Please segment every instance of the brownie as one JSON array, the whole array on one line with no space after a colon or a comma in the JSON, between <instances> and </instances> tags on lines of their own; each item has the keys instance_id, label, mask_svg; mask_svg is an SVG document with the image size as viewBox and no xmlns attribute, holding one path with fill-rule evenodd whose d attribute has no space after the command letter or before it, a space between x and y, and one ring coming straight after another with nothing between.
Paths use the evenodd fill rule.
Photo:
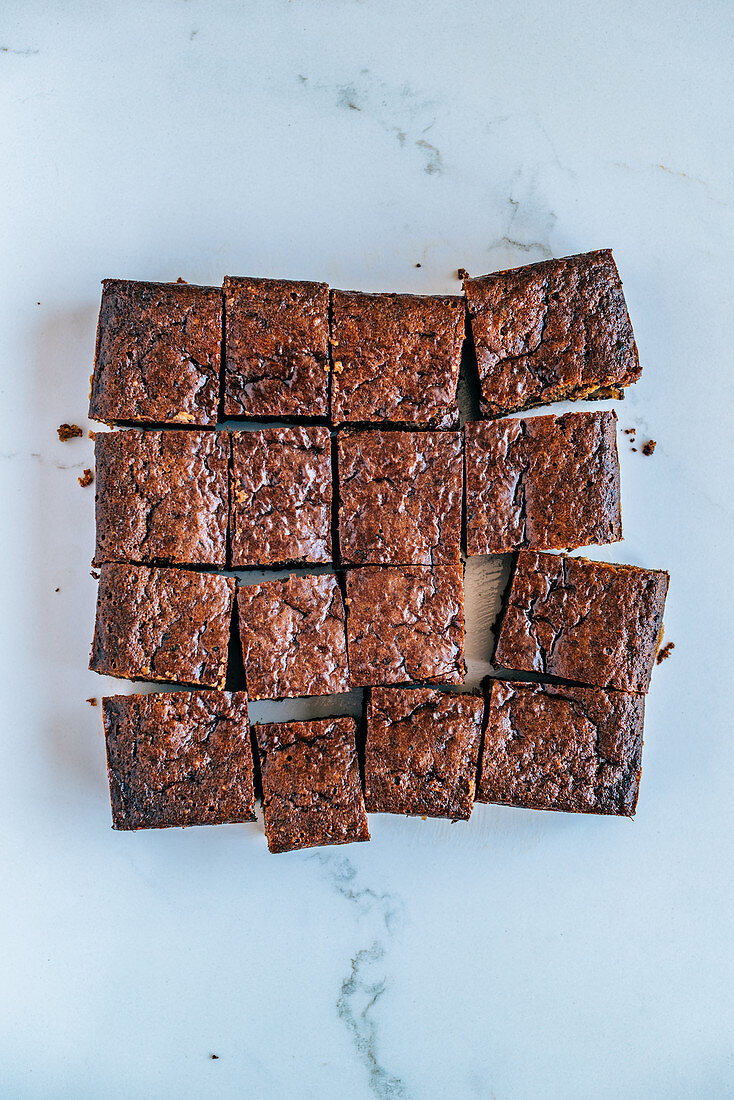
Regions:
<instances>
[{"instance_id":1,"label":"brownie","mask_svg":"<svg viewBox=\"0 0 734 1100\"><path fill-rule=\"evenodd\" d=\"M368 811L450 818L454 820L470 818L473 803L484 705L481 696L436 691L430 689L374 688L369 691L367 714L367 734L365 752L365 803Z\"/></svg>"},{"instance_id":2,"label":"brownie","mask_svg":"<svg viewBox=\"0 0 734 1100\"><path fill-rule=\"evenodd\" d=\"M398 567L370 566L350 570L347 574L347 639L351 682L355 687L415 681L426 683L462 683L465 675L464 658L463 580L461 563L431 567L411 566Z\"/></svg>"},{"instance_id":3,"label":"brownie","mask_svg":"<svg viewBox=\"0 0 734 1100\"><path fill-rule=\"evenodd\" d=\"M592 543L605 544L622 538L618 455L616 441L616 414L612 412L584 412L561 415L472 422L465 425L467 551L469 555L499 553L525 548L544 549L571 549Z\"/></svg>"},{"instance_id":4,"label":"brownie","mask_svg":"<svg viewBox=\"0 0 734 1100\"><path fill-rule=\"evenodd\" d=\"M213 428L217 420L222 332L222 294L219 288L200 287L183 283L165 284L109 279L104 281L90 399L90 417L100 421L196 425Z\"/></svg>"},{"instance_id":5,"label":"brownie","mask_svg":"<svg viewBox=\"0 0 734 1100\"><path fill-rule=\"evenodd\" d=\"M122 830L230 823L255 820L253 765L245 692L195 691L104 697L103 707L113 827Z\"/></svg>"},{"instance_id":6,"label":"brownie","mask_svg":"<svg viewBox=\"0 0 734 1100\"><path fill-rule=\"evenodd\" d=\"M406 294L375 294L333 291L331 333L332 375L331 414L334 422L407 424L445 429L459 426L456 395L464 330L464 303L460 297L424 297Z\"/></svg>"},{"instance_id":7,"label":"brownie","mask_svg":"<svg viewBox=\"0 0 734 1100\"><path fill-rule=\"evenodd\" d=\"M90 668L98 673L123 678L192 684L224 688L230 625L235 583L233 578L180 569L164 569L124 564L106 564L101 566Z\"/></svg>"},{"instance_id":8,"label":"brownie","mask_svg":"<svg viewBox=\"0 0 734 1100\"><path fill-rule=\"evenodd\" d=\"M664 606L669 580L666 572L592 561L586 559L524 551L519 554L495 655L495 663L504 668L538 672L601 687L646 693L661 633Z\"/></svg>"},{"instance_id":9,"label":"brownie","mask_svg":"<svg viewBox=\"0 0 734 1100\"><path fill-rule=\"evenodd\" d=\"M591 688L494 681L491 690L476 801L503 804L534 809L634 816L640 780L643 735L644 695Z\"/></svg>"},{"instance_id":10,"label":"brownie","mask_svg":"<svg viewBox=\"0 0 734 1100\"><path fill-rule=\"evenodd\" d=\"M99 433L95 441L96 475L96 543L95 564L112 561L193 565L226 565L226 544L228 500L229 435L224 432L205 432L189 430L142 431L134 430Z\"/></svg>"},{"instance_id":11,"label":"brownie","mask_svg":"<svg viewBox=\"0 0 734 1100\"><path fill-rule=\"evenodd\" d=\"M266 699L339 693L349 691L344 606L336 577L325 575L289 578L240 587L237 595L239 626L248 693L252 699Z\"/></svg>"},{"instance_id":12,"label":"brownie","mask_svg":"<svg viewBox=\"0 0 734 1100\"><path fill-rule=\"evenodd\" d=\"M261 765L265 829L269 850L274 853L316 846L370 840L355 745L356 723L352 718L329 718L324 720L259 725L255 727Z\"/></svg>"},{"instance_id":13,"label":"brownie","mask_svg":"<svg viewBox=\"0 0 734 1100\"><path fill-rule=\"evenodd\" d=\"M460 557L462 486L462 440L459 432L435 432L387 431L378 429L369 431L349 430L338 435L339 506L339 544L342 562L353 564L406 564L429 565L443 561L458 561Z\"/></svg>"},{"instance_id":14,"label":"brownie","mask_svg":"<svg viewBox=\"0 0 734 1100\"><path fill-rule=\"evenodd\" d=\"M272 279L227 277L224 281L225 343L224 410L225 416L273 417L328 416L328 354L329 290L327 284Z\"/></svg>"},{"instance_id":15,"label":"brownie","mask_svg":"<svg viewBox=\"0 0 734 1100\"><path fill-rule=\"evenodd\" d=\"M288 428L278 427L232 433L232 473L230 519L231 560L234 567L299 563L319 563L331 561L331 504L332 496L331 443L328 429L324 427L301 426Z\"/></svg>"},{"instance_id":16,"label":"brownie","mask_svg":"<svg viewBox=\"0 0 734 1100\"><path fill-rule=\"evenodd\" d=\"M623 388L639 379L641 369L619 275L610 250L603 250L547 261L464 281L472 336L476 352L481 389L480 414L490 417L558 400L623 395Z\"/></svg>"}]
</instances>

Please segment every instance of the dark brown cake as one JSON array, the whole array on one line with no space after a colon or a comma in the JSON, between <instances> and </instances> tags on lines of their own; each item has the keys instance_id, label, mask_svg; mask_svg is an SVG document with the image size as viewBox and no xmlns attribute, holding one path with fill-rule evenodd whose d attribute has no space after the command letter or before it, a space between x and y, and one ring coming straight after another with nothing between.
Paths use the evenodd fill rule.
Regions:
<instances>
[{"instance_id":1,"label":"dark brown cake","mask_svg":"<svg viewBox=\"0 0 734 1100\"><path fill-rule=\"evenodd\" d=\"M124 830L230 823L254 820L253 760L249 733L246 693L199 691L104 697L103 710L113 824L113 828Z\"/></svg>"},{"instance_id":2,"label":"dark brown cake","mask_svg":"<svg viewBox=\"0 0 734 1100\"><path fill-rule=\"evenodd\" d=\"M414 681L428 683L462 683L465 675L464 661L463 577L461 563L428 567L412 566L396 567L368 566L347 571L347 638L351 682L355 687Z\"/></svg>"},{"instance_id":3,"label":"dark brown cake","mask_svg":"<svg viewBox=\"0 0 734 1100\"><path fill-rule=\"evenodd\" d=\"M663 611L670 576L665 572L542 553L520 552L494 658L497 665L509 669L538 672L601 687L646 693L662 629Z\"/></svg>"},{"instance_id":4,"label":"dark brown cake","mask_svg":"<svg viewBox=\"0 0 734 1100\"><path fill-rule=\"evenodd\" d=\"M233 567L301 563L331 562L331 515L332 481L329 430L324 427L275 428L231 433L233 460L230 517L231 559Z\"/></svg>"},{"instance_id":5,"label":"dark brown cake","mask_svg":"<svg viewBox=\"0 0 734 1100\"><path fill-rule=\"evenodd\" d=\"M179 569L162 569L122 564L106 564L101 567L98 590L97 611L90 668L99 673L123 678L192 684L223 688L225 683L230 623L235 583L233 578Z\"/></svg>"},{"instance_id":6,"label":"dark brown cake","mask_svg":"<svg viewBox=\"0 0 734 1100\"><path fill-rule=\"evenodd\" d=\"M622 539L619 470L616 440L616 414L612 412L585 412L562 415L469 422L465 427L467 551L469 555L499 553L520 549L572 549L592 543L603 544Z\"/></svg>"},{"instance_id":7,"label":"dark brown cake","mask_svg":"<svg viewBox=\"0 0 734 1100\"><path fill-rule=\"evenodd\" d=\"M535 809L633 816L638 798L643 738L644 695L587 688L493 681L476 800Z\"/></svg>"},{"instance_id":8,"label":"dark brown cake","mask_svg":"<svg viewBox=\"0 0 734 1100\"><path fill-rule=\"evenodd\" d=\"M563 399L602 396L623 396L622 389L640 377L638 355L619 276L610 250L599 251L547 261L464 281L481 386L481 414L490 417Z\"/></svg>"},{"instance_id":9,"label":"dark brown cake","mask_svg":"<svg viewBox=\"0 0 734 1100\"><path fill-rule=\"evenodd\" d=\"M339 493L339 541L341 558L344 563L406 564L429 565L444 561L460 561L462 466L461 434L452 432L366 431L349 430L338 435Z\"/></svg>"},{"instance_id":10,"label":"dark brown cake","mask_svg":"<svg viewBox=\"0 0 734 1100\"><path fill-rule=\"evenodd\" d=\"M226 539L228 504L228 469L230 445L228 433L185 430L147 431L99 432L95 442L96 478L96 543L95 564L113 561L191 565L226 565Z\"/></svg>"},{"instance_id":11,"label":"dark brown cake","mask_svg":"<svg viewBox=\"0 0 734 1100\"><path fill-rule=\"evenodd\" d=\"M460 297L426 297L404 294L373 294L333 291L331 334L333 375L332 380L331 413L334 422L405 424L446 429L458 426L457 389L464 328L464 302Z\"/></svg>"},{"instance_id":12,"label":"dark brown cake","mask_svg":"<svg viewBox=\"0 0 734 1100\"><path fill-rule=\"evenodd\" d=\"M329 290L326 284L272 279L227 277L224 281L225 343L226 348L224 410L226 416L272 417L281 419L296 416L328 416L328 369Z\"/></svg>"},{"instance_id":13,"label":"dark brown cake","mask_svg":"<svg viewBox=\"0 0 734 1100\"><path fill-rule=\"evenodd\" d=\"M239 626L248 691L251 699L261 699L321 695L346 692L349 688L343 601L336 578L332 576L292 577L240 587L238 591Z\"/></svg>"},{"instance_id":14,"label":"dark brown cake","mask_svg":"<svg viewBox=\"0 0 734 1100\"><path fill-rule=\"evenodd\" d=\"M430 689L374 688L369 691L365 756L365 801L368 812L380 812L460 819L469 819L473 804L484 703L480 696L436 691Z\"/></svg>"},{"instance_id":15,"label":"dark brown cake","mask_svg":"<svg viewBox=\"0 0 734 1100\"><path fill-rule=\"evenodd\" d=\"M222 294L219 288L200 287L182 283L164 284L109 279L104 281L89 412L90 418L112 423L121 421L214 427L217 418L222 330Z\"/></svg>"},{"instance_id":16,"label":"dark brown cake","mask_svg":"<svg viewBox=\"0 0 734 1100\"><path fill-rule=\"evenodd\" d=\"M263 725L255 726L261 764L265 829L269 850L274 853L309 847L370 840L361 785L355 742L356 724L352 718L333 718L324 720Z\"/></svg>"}]
</instances>

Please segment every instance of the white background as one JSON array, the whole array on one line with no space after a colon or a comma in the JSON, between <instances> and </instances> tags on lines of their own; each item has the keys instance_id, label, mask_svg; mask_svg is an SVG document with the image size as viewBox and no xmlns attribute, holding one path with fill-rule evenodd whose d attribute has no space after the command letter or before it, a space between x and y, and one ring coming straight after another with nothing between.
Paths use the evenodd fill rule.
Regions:
<instances>
[{"instance_id":1,"label":"white background","mask_svg":"<svg viewBox=\"0 0 734 1100\"><path fill-rule=\"evenodd\" d=\"M473 0L46 2L6 0L0 9L0 336L2 520L1 982L0 1091L3 1097L489 1098L721 1097L732 1094L732 620L732 61L734 7L722 2L508 3ZM659 443L647 459L620 434L625 540L602 556L672 572L665 633L677 648L654 675L648 702L642 790L635 822L477 806L469 824L372 817L371 844L269 857L260 825L120 834L111 831L99 710L84 700L119 687L86 671L96 589L88 567L93 545L93 492L76 481L93 456L89 440L57 441L61 421L84 424L100 281L105 276L218 283L225 273L323 279L344 288L458 292L457 266L475 273L608 245L616 252L644 367L643 378L619 407L620 423ZM480 668L492 606L489 560L473 563L469 665Z\"/></svg>"}]
</instances>

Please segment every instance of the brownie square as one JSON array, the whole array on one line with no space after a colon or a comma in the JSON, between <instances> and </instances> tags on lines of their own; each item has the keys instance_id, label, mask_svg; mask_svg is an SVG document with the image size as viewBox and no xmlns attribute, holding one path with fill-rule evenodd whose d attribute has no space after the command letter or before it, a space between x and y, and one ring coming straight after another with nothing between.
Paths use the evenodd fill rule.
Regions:
<instances>
[{"instance_id":1,"label":"brownie square","mask_svg":"<svg viewBox=\"0 0 734 1100\"><path fill-rule=\"evenodd\" d=\"M374 294L333 291L331 332L332 370L331 416L334 422L405 424L446 429L459 426L456 401L465 313L463 299L456 297L424 297L406 294Z\"/></svg>"},{"instance_id":2,"label":"brownie square","mask_svg":"<svg viewBox=\"0 0 734 1100\"><path fill-rule=\"evenodd\" d=\"M269 850L274 853L316 846L370 840L355 745L356 723L352 718L331 718L323 720L261 725L255 727L261 765L265 829Z\"/></svg>"},{"instance_id":3,"label":"brownie square","mask_svg":"<svg viewBox=\"0 0 734 1100\"><path fill-rule=\"evenodd\" d=\"M273 417L328 416L328 354L329 290L327 284L272 279L227 277L224 281L225 339L225 374L224 411L226 416Z\"/></svg>"},{"instance_id":4,"label":"brownie square","mask_svg":"<svg viewBox=\"0 0 734 1100\"><path fill-rule=\"evenodd\" d=\"M336 578L332 576L293 577L240 587L237 595L239 626L248 693L251 699L271 699L289 697L323 695L348 691L350 686L347 662L344 605Z\"/></svg>"},{"instance_id":5,"label":"brownie square","mask_svg":"<svg viewBox=\"0 0 734 1100\"><path fill-rule=\"evenodd\" d=\"M96 478L96 541L95 564L112 561L190 565L226 565L226 542L228 507L228 469L230 445L227 433L187 430L145 431L98 432L95 442Z\"/></svg>"},{"instance_id":6,"label":"brownie square","mask_svg":"<svg viewBox=\"0 0 734 1100\"><path fill-rule=\"evenodd\" d=\"M430 689L374 688L369 691L365 756L365 802L368 811L450 818L454 820L470 818L473 803L484 705L481 696L436 691Z\"/></svg>"},{"instance_id":7,"label":"brownie square","mask_svg":"<svg viewBox=\"0 0 734 1100\"><path fill-rule=\"evenodd\" d=\"M634 816L640 780L643 737L644 695L590 688L493 681L476 800L542 810Z\"/></svg>"},{"instance_id":8,"label":"brownie square","mask_svg":"<svg viewBox=\"0 0 734 1100\"><path fill-rule=\"evenodd\" d=\"M471 331L476 352L481 388L481 414L490 417L563 399L612 396L623 397L623 388L640 378L641 369L619 275L610 250L602 250L543 262L464 281Z\"/></svg>"},{"instance_id":9,"label":"brownie square","mask_svg":"<svg viewBox=\"0 0 734 1100\"><path fill-rule=\"evenodd\" d=\"M232 472L230 518L231 559L233 567L302 563L330 562L332 557L331 528L332 477L330 434L326 427L303 426L288 428L277 427L232 433Z\"/></svg>"},{"instance_id":10,"label":"brownie square","mask_svg":"<svg viewBox=\"0 0 734 1100\"><path fill-rule=\"evenodd\" d=\"M469 555L500 553L521 549L571 549L592 543L605 544L622 538L620 502L619 465L616 441L616 414L612 412L583 412L554 416L470 422L465 425L467 551Z\"/></svg>"},{"instance_id":11,"label":"brownie square","mask_svg":"<svg viewBox=\"0 0 734 1100\"><path fill-rule=\"evenodd\" d=\"M101 566L90 668L98 673L122 678L191 684L222 688L225 682L230 623L235 584L234 578L180 569L165 569L123 564L106 564Z\"/></svg>"},{"instance_id":12,"label":"brownie square","mask_svg":"<svg viewBox=\"0 0 734 1100\"><path fill-rule=\"evenodd\" d=\"M462 683L465 675L464 658L463 580L461 563L429 567L411 566L399 567L368 566L347 572L347 639L351 682L355 686L363 686L415 681L427 683Z\"/></svg>"},{"instance_id":13,"label":"brownie square","mask_svg":"<svg viewBox=\"0 0 734 1100\"><path fill-rule=\"evenodd\" d=\"M90 401L90 418L111 423L118 422L185 424L213 427L217 419L222 331L222 295L220 289L189 285L184 283L165 284L110 279L104 280Z\"/></svg>"},{"instance_id":14,"label":"brownie square","mask_svg":"<svg viewBox=\"0 0 734 1100\"><path fill-rule=\"evenodd\" d=\"M123 830L231 823L255 820L253 766L245 692L196 691L107 697L102 700L113 824L113 828Z\"/></svg>"},{"instance_id":15,"label":"brownie square","mask_svg":"<svg viewBox=\"0 0 734 1100\"><path fill-rule=\"evenodd\" d=\"M648 689L653 663L662 632L663 610L670 576L666 572L527 551L519 554L495 655L495 664L505 668L539 672L596 686L644 693Z\"/></svg>"},{"instance_id":16,"label":"brownie square","mask_svg":"<svg viewBox=\"0 0 734 1100\"><path fill-rule=\"evenodd\" d=\"M462 440L459 432L432 432L388 431L378 430L348 430L338 435L339 517L339 542L341 561L350 564L407 564L430 565L443 561L460 561L462 482Z\"/></svg>"}]
</instances>

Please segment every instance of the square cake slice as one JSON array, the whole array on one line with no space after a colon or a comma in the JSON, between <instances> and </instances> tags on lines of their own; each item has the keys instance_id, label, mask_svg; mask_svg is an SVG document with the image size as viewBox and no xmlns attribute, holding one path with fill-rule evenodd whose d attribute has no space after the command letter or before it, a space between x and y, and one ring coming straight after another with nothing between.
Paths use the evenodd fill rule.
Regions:
<instances>
[{"instance_id":1,"label":"square cake slice","mask_svg":"<svg viewBox=\"0 0 734 1100\"><path fill-rule=\"evenodd\" d=\"M330 433L326 427L301 426L289 428L278 427L232 433L232 471L230 517L231 562L234 568L265 565L281 565L330 562L332 558L331 529L332 477Z\"/></svg>"},{"instance_id":2,"label":"square cake slice","mask_svg":"<svg viewBox=\"0 0 734 1100\"><path fill-rule=\"evenodd\" d=\"M96 549L94 563L116 562L225 566L228 507L228 472L230 445L228 433L187 430L148 431L97 432L95 443L96 479Z\"/></svg>"},{"instance_id":3,"label":"square cake slice","mask_svg":"<svg viewBox=\"0 0 734 1100\"><path fill-rule=\"evenodd\" d=\"M229 417L247 416L257 418L326 417L328 413L328 370L329 290L327 284L273 279L227 277L224 281L225 337L224 414Z\"/></svg>"},{"instance_id":4,"label":"square cake slice","mask_svg":"<svg viewBox=\"0 0 734 1100\"><path fill-rule=\"evenodd\" d=\"M638 796L643 738L644 695L590 688L492 681L476 801L543 810L634 816Z\"/></svg>"},{"instance_id":5,"label":"square cake slice","mask_svg":"<svg viewBox=\"0 0 734 1100\"><path fill-rule=\"evenodd\" d=\"M235 584L234 578L180 569L165 569L123 564L106 564L101 566L90 668L98 673L121 678L180 683L220 688L225 685L230 624Z\"/></svg>"},{"instance_id":6,"label":"square cake slice","mask_svg":"<svg viewBox=\"0 0 734 1100\"><path fill-rule=\"evenodd\" d=\"M113 824L114 829L126 830L245 822L255 820L253 766L247 709L247 695L243 692L195 691L107 697L102 700Z\"/></svg>"},{"instance_id":7,"label":"square cake slice","mask_svg":"<svg viewBox=\"0 0 734 1100\"><path fill-rule=\"evenodd\" d=\"M165 284L109 279L104 281L98 327L89 412L90 418L110 423L125 422L214 427L217 421L222 333L222 294L220 289L179 283Z\"/></svg>"},{"instance_id":8,"label":"square cake slice","mask_svg":"<svg viewBox=\"0 0 734 1100\"><path fill-rule=\"evenodd\" d=\"M431 565L444 561L459 562L461 543L462 464L462 436L456 432L437 432L387 431L379 430L348 430L338 435L339 519L339 548L342 562L349 564L401 564Z\"/></svg>"},{"instance_id":9,"label":"square cake slice","mask_svg":"<svg viewBox=\"0 0 734 1100\"><path fill-rule=\"evenodd\" d=\"M365 759L365 802L368 811L450 818L454 820L470 818L473 804L484 705L481 696L428 689L394 688L371 688L368 695Z\"/></svg>"},{"instance_id":10,"label":"square cake slice","mask_svg":"<svg viewBox=\"0 0 734 1100\"><path fill-rule=\"evenodd\" d=\"M332 378L331 413L333 422L402 424L443 429L458 427L457 387L464 330L465 305L462 298L333 291L331 332Z\"/></svg>"},{"instance_id":11,"label":"square cake slice","mask_svg":"<svg viewBox=\"0 0 734 1100\"><path fill-rule=\"evenodd\" d=\"M292 577L243 586L238 589L238 617L248 693L251 699L273 699L287 697L312 696L346 692L350 688L347 662L344 607L341 592L335 576Z\"/></svg>"},{"instance_id":12,"label":"square cake slice","mask_svg":"<svg viewBox=\"0 0 734 1100\"><path fill-rule=\"evenodd\" d=\"M471 555L501 553L522 549L572 549L592 543L603 544L621 540L620 480L616 438L617 419L615 412L581 412L562 415L469 422L465 426L467 554Z\"/></svg>"},{"instance_id":13,"label":"square cake slice","mask_svg":"<svg viewBox=\"0 0 734 1100\"><path fill-rule=\"evenodd\" d=\"M347 571L347 640L351 682L355 687L415 681L425 683L462 683L465 676L464 653L463 571L460 563L432 567L410 566L399 567L369 566Z\"/></svg>"},{"instance_id":14,"label":"square cake slice","mask_svg":"<svg viewBox=\"0 0 734 1100\"><path fill-rule=\"evenodd\" d=\"M663 610L669 581L667 572L593 561L587 559L525 551L519 554L493 663L504 668L542 673L595 686L644 693L648 688L654 660L662 633Z\"/></svg>"},{"instance_id":15,"label":"square cake slice","mask_svg":"<svg viewBox=\"0 0 734 1100\"><path fill-rule=\"evenodd\" d=\"M261 765L265 829L269 850L274 853L317 846L370 840L360 778L355 740L357 723L350 717L261 725L255 727Z\"/></svg>"},{"instance_id":16,"label":"square cake slice","mask_svg":"<svg viewBox=\"0 0 734 1100\"><path fill-rule=\"evenodd\" d=\"M550 260L464 281L481 389L481 415L489 417L565 399L623 395L623 388L636 381L641 373L636 346L619 275L610 249Z\"/></svg>"}]
</instances>

